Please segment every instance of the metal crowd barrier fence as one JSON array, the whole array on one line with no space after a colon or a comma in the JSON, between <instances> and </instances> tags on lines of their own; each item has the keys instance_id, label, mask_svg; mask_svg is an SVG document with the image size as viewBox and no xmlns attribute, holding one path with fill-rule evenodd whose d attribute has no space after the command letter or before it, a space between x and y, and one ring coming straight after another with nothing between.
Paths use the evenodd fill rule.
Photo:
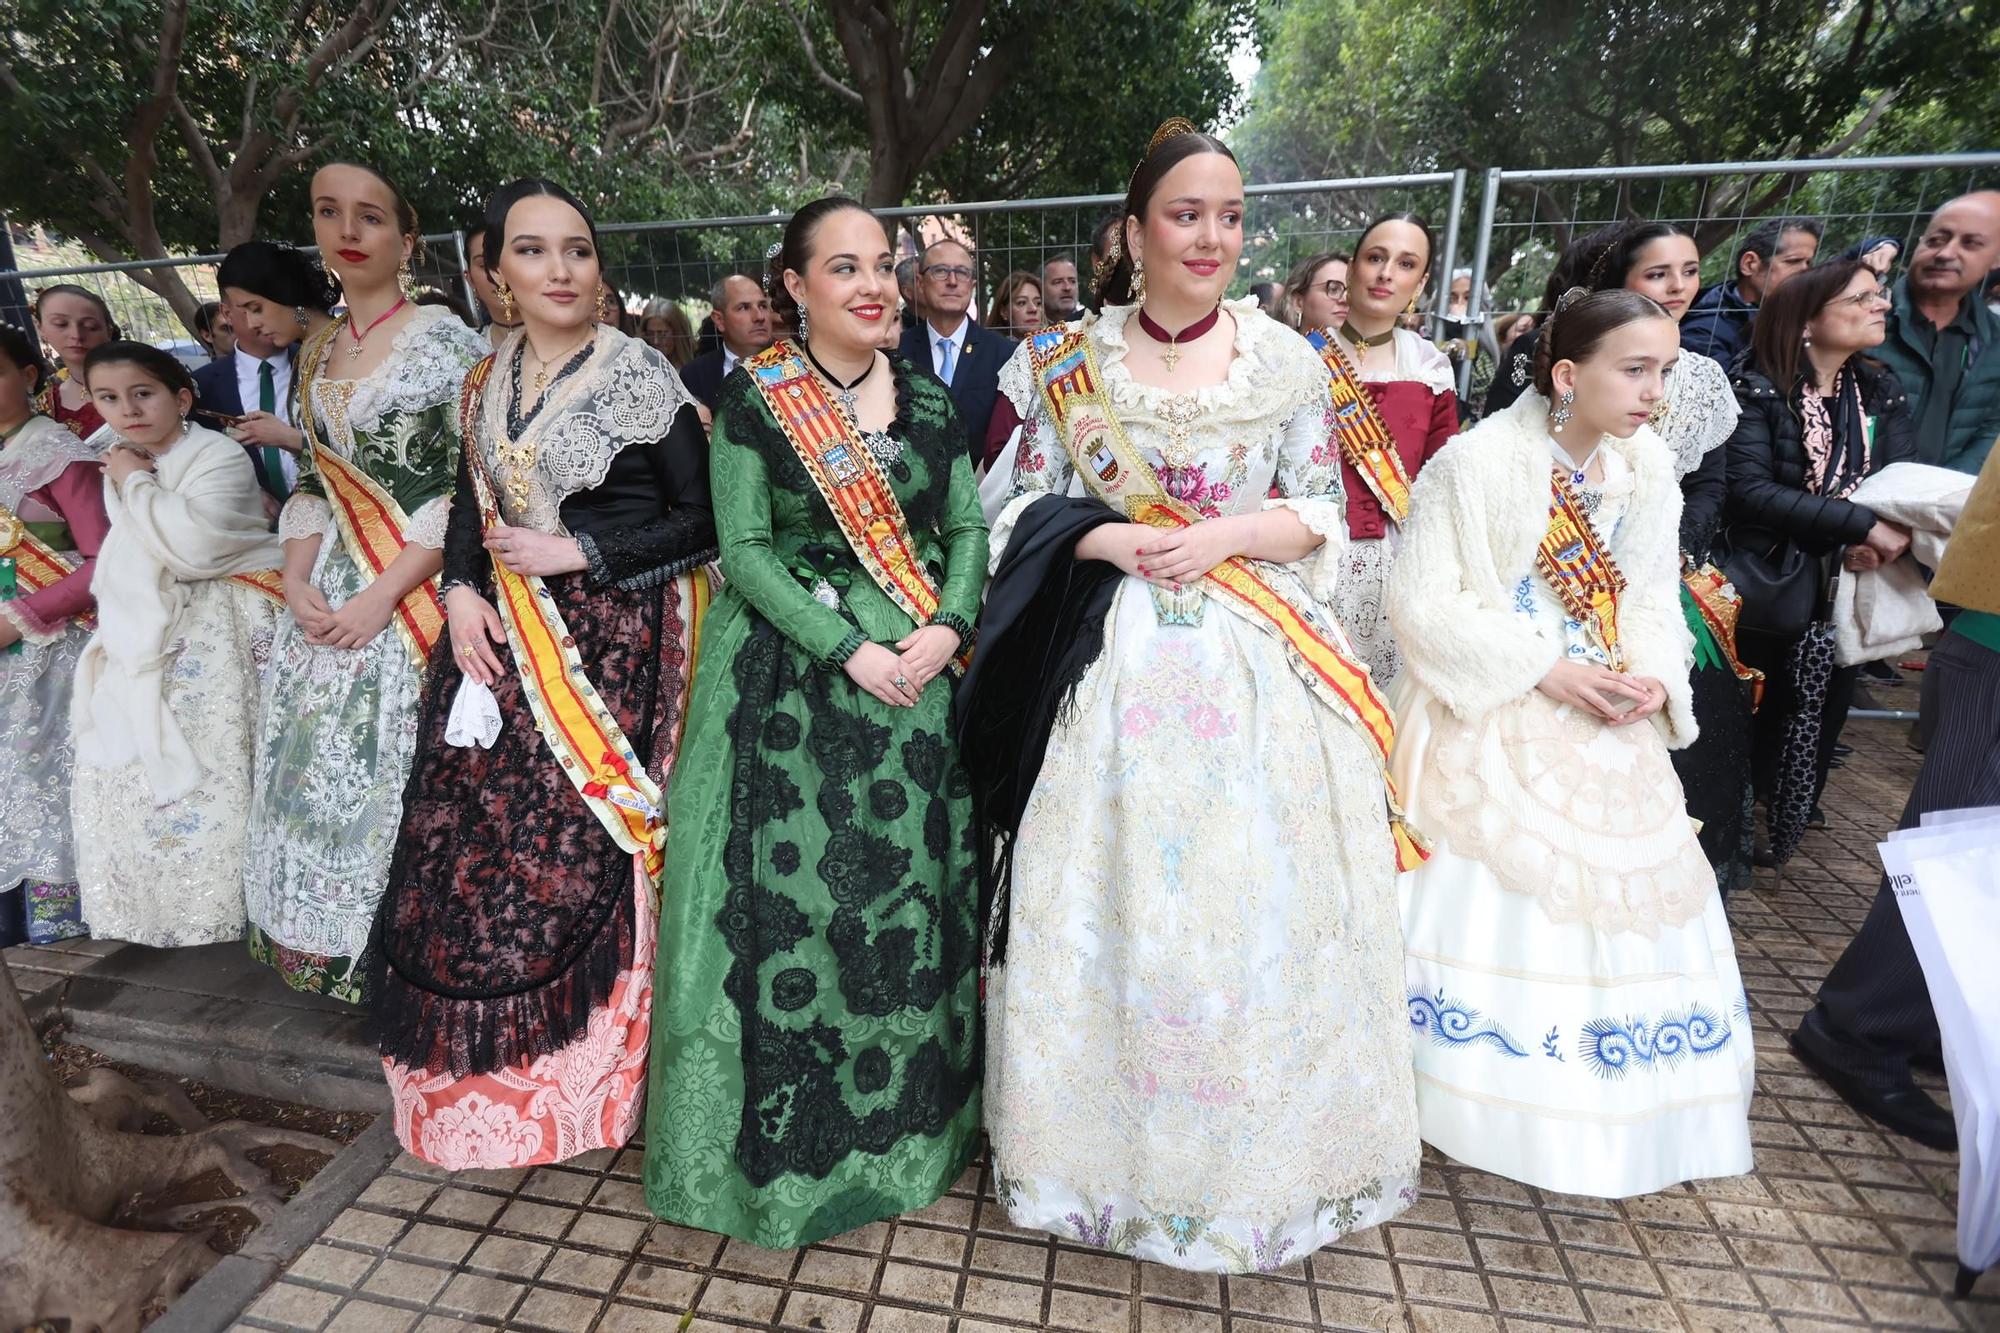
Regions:
<instances>
[{"instance_id":1,"label":"metal crowd barrier fence","mask_svg":"<svg viewBox=\"0 0 2000 1333\"><path fill-rule=\"evenodd\" d=\"M1350 248L1369 216L1393 209L1410 209L1428 218L1439 238L1438 291L1441 296L1458 251L1467 175L1463 170L1369 178L1251 184L1247 240L1235 290L1263 281L1283 282L1294 265L1315 251ZM1077 260L1084 283L1089 282L1089 246L1099 221L1123 200L1120 194L907 206L879 211L897 227L900 254L947 234L970 242L977 258L976 309L983 317L986 302L1010 271L1039 273L1046 260L1065 254ZM612 223L600 226L609 280L634 312L655 298L679 302L700 309L715 281L731 273L764 274L767 249L781 237L784 215L773 214L670 221ZM104 298L126 334L163 345L192 341L153 281L170 270L198 301L216 299L216 253L167 259L25 269L0 275L0 285L17 278L32 292L59 281L86 286ZM464 251L459 237L449 234L426 237L428 255L415 272L418 283L472 299L463 281Z\"/></svg>"},{"instance_id":2,"label":"metal crowd barrier fence","mask_svg":"<svg viewBox=\"0 0 2000 1333\"><path fill-rule=\"evenodd\" d=\"M171 349L193 348L193 335L159 289L170 273L198 303L219 299L215 271L225 255L216 253L161 259L32 268L0 273L0 292L8 289L10 279L24 287L31 303L37 291L58 283L84 287L103 299L124 336ZM470 303L473 298L463 282L465 259L461 236L455 233L424 235L425 257L411 268L418 288L433 288ZM0 310L0 318L16 320L16 312ZM300 248L317 254L317 247L307 245Z\"/></svg>"},{"instance_id":3,"label":"metal crowd barrier fence","mask_svg":"<svg viewBox=\"0 0 2000 1333\"><path fill-rule=\"evenodd\" d=\"M1490 169L1485 173L1469 268L1483 280L1474 282L1471 320L1538 309L1547 278L1564 245L1607 223L1628 219L1671 220L1693 234L1703 255L1704 286L1733 276L1735 250L1744 233L1768 217L1816 218L1825 229L1818 253L1832 255L1865 239L1888 235L1901 243L1900 273L1933 210L1948 198L1992 183L2000 169L2000 152L1970 153L1537 170Z\"/></svg>"},{"instance_id":4,"label":"metal crowd barrier fence","mask_svg":"<svg viewBox=\"0 0 2000 1333\"><path fill-rule=\"evenodd\" d=\"M1409 209L1425 215L1440 238L1439 292L1455 262L1467 175L1463 170L1369 178L1264 183L1247 186L1250 205L1237 290L1265 281L1284 282L1294 265L1316 251L1350 247L1371 215L1392 209ZM978 312L1011 271L1040 275L1044 262L1062 255L1076 260L1083 282L1089 282L1089 248L1099 222L1122 201L1123 195L1103 194L1017 200L907 206L877 210L897 227L898 254L911 255L923 244L947 235L969 243L976 260L975 306ZM612 280L634 305L648 297L704 302L713 283L732 273L762 276L769 247L780 239L785 216L772 214L679 221L616 223L600 227Z\"/></svg>"}]
</instances>

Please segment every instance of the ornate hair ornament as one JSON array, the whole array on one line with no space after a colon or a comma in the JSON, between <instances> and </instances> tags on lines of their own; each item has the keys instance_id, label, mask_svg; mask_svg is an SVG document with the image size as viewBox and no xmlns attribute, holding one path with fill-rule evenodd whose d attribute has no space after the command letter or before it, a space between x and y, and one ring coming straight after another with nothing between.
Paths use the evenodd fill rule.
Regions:
<instances>
[{"instance_id":1,"label":"ornate hair ornament","mask_svg":"<svg viewBox=\"0 0 2000 1333\"><path fill-rule=\"evenodd\" d=\"M1577 301L1591 294L1591 290L1583 286L1572 286L1564 291L1558 299L1542 332L1543 337L1552 355L1554 351L1554 332L1557 319L1563 312Z\"/></svg>"},{"instance_id":2,"label":"ornate hair ornament","mask_svg":"<svg viewBox=\"0 0 2000 1333\"><path fill-rule=\"evenodd\" d=\"M772 266L782 252L783 246L782 240L771 244L765 254L766 265L762 284L767 298L773 296L776 277L776 272Z\"/></svg>"},{"instance_id":3,"label":"ornate hair ornament","mask_svg":"<svg viewBox=\"0 0 2000 1333\"><path fill-rule=\"evenodd\" d=\"M1608 260L1635 228L1635 224L1627 223L1617 227L1607 239L1596 256L1587 275L1585 285L1591 291L1599 290Z\"/></svg>"},{"instance_id":4,"label":"ornate hair ornament","mask_svg":"<svg viewBox=\"0 0 2000 1333\"><path fill-rule=\"evenodd\" d=\"M1128 194L1138 173L1158 149L1168 141L1186 135L1199 133L1198 129L1188 118L1176 116L1164 121L1153 134L1144 153L1128 179Z\"/></svg>"}]
</instances>

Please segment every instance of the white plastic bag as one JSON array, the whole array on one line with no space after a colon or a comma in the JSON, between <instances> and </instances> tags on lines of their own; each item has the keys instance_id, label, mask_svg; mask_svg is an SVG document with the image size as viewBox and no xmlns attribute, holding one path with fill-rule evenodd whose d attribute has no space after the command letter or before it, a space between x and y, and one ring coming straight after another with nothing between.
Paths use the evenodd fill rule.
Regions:
<instances>
[{"instance_id":1,"label":"white plastic bag","mask_svg":"<svg viewBox=\"0 0 2000 1333\"><path fill-rule=\"evenodd\" d=\"M1920 828L1896 831L1878 847L1927 983L1940 1030L1960 1152L1957 1240L1960 1263L1975 1273L2000 1264L2000 1025L1979 1021L2000 1008L2000 873L2000 807L1926 813Z\"/></svg>"}]
</instances>

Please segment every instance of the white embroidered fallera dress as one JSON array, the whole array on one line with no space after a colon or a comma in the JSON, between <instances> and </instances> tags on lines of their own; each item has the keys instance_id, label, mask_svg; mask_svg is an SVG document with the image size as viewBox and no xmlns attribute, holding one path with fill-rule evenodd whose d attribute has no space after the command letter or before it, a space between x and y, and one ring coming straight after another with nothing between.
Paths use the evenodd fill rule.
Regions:
<instances>
[{"instance_id":1,"label":"white embroidered fallera dress","mask_svg":"<svg viewBox=\"0 0 2000 1333\"><path fill-rule=\"evenodd\" d=\"M1361 731L1322 705L1295 674L1279 641L1211 598L1195 626L1162 625L1147 583L1128 577L1116 590L1102 650L1053 733L1014 848L1009 949L988 983L986 1105L999 1193L1015 1222L1180 1268L1269 1272L1399 1212L1416 1196L1418 1146L1402 992L1393 856L1378 761ZM1245 302L1230 304L1237 354L1226 383L1182 395L1134 383L1124 365L1127 307L1110 307L1091 329L1108 390L1128 433L1171 492L1209 517L1286 506L1327 542L1296 566L1260 568L1337 636L1328 604L1344 554L1346 519L1324 369L1306 342ZM1067 492L1073 470L1034 387L1025 344L1000 376L1023 421L1014 492L991 537L997 561L1023 508L1044 494Z\"/></svg>"},{"instance_id":2,"label":"white embroidered fallera dress","mask_svg":"<svg viewBox=\"0 0 2000 1333\"><path fill-rule=\"evenodd\" d=\"M269 533L254 469L239 443L196 426L157 461L157 471L129 477L122 491L105 480L106 507L112 523L96 571L100 623L78 666L73 728L78 752L72 800L80 893L93 936L163 948L241 940L246 926L243 879L259 699L278 610L271 598L226 576L280 566L280 543ZM153 730L140 706L148 697L190 752L178 766L134 752L132 738ZM162 647L165 663L152 669Z\"/></svg>"},{"instance_id":3,"label":"white embroidered fallera dress","mask_svg":"<svg viewBox=\"0 0 2000 1333\"><path fill-rule=\"evenodd\" d=\"M1446 448L1420 482L1393 586L1392 614L1409 663L1392 696L1400 727L1392 767L1411 820L1434 841L1432 858L1400 879L1410 1016L1423 1140L1458 1161L1547 1190L1616 1199L1752 1169L1747 1117L1755 1065L1747 1003L1714 875L1697 842L1662 731L1689 741L1687 638L1676 575L1679 498L1668 454L1650 428L1632 441L1605 440L1603 484L1577 487L1582 508L1631 584L1619 605L1629 671L1667 684L1671 703L1657 720L1611 728L1529 688L1502 700L1500 680L1534 682L1556 659L1607 666L1606 653L1565 609L1533 564L1533 546L1547 519L1547 401L1531 393ZM1489 548L1479 534L1505 531Z\"/></svg>"},{"instance_id":4,"label":"white embroidered fallera dress","mask_svg":"<svg viewBox=\"0 0 2000 1333\"><path fill-rule=\"evenodd\" d=\"M260 725L245 888L253 953L270 962L293 987L357 1003L363 998L358 962L386 882L415 745L422 676L394 622L359 650L312 644L290 615L281 618ZM420 307L381 365L360 380L312 379L304 388L300 410L312 414L318 441L356 464L393 495L409 519L407 541L441 550L459 449L458 403L466 373L490 351L487 341L442 307ZM322 537L310 579L336 611L369 584L347 549L308 466L280 518L280 538Z\"/></svg>"}]
</instances>

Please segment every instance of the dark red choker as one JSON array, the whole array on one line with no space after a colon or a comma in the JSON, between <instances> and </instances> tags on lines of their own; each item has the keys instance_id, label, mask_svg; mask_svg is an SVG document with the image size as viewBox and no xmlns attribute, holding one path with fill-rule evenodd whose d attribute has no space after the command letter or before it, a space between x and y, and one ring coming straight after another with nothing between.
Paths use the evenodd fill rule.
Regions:
<instances>
[{"instance_id":1,"label":"dark red choker","mask_svg":"<svg viewBox=\"0 0 2000 1333\"><path fill-rule=\"evenodd\" d=\"M1198 339L1215 326L1219 320L1220 310L1219 304L1205 316L1176 333L1171 333L1140 308L1137 313L1138 321L1143 331L1155 341L1167 345L1161 359L1167 370L1173 373L1181 353L1180 344Z\"/></svg>"}]
</instances>

